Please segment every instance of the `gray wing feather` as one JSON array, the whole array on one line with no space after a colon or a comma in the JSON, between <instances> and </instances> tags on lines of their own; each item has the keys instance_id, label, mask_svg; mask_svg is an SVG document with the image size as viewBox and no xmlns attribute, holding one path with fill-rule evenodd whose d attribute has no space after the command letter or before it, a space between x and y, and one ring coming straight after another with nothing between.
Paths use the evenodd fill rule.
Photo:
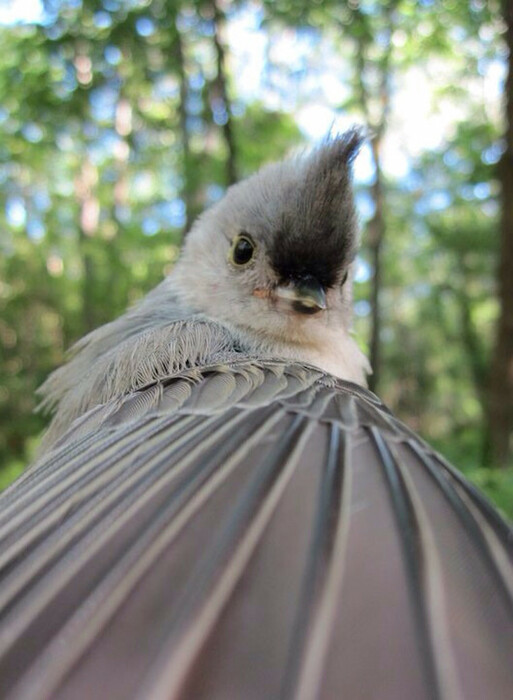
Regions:
<instances>
[{"instance_id":1,"label":"gray wing feather","mask_svg":"<svg viewBox=\"0 0 513 700\"><path fill-rule=\"evenodd\" d=\"M371 393L298 364L241 362L182 373L100 406L74 422L48 455L3 494L0 517L0 675L4 698L184 698L189 699L362 698L510 698L513 685L512 537L510 529L474 488L395 418Z\"/></svg>"}]
</instances>

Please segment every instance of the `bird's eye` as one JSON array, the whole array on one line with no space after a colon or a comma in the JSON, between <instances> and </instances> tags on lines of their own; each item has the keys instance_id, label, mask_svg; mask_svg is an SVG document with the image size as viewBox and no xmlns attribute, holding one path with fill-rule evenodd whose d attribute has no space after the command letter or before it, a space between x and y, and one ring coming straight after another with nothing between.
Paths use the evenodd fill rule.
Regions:
<instances>
[{"instance_id":1,"label":"bird's eye","mask_svg":"<svg viewBox=\"0 0 513 700\"><path fill-rule=\"evenodd\" d=\"M256 247L251 237L247 234L239 234L233 241L229 256L230 261L236 266L245 266L252 260Z\"/></svg>"}]
</instances>

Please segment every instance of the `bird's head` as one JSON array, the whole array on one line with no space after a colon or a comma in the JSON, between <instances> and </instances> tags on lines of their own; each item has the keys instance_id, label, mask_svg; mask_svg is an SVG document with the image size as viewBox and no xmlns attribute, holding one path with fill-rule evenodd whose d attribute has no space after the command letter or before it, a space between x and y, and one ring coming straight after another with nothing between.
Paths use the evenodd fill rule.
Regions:
<instances>
[{"instance_id":1,"label":"bird's head","mask_svg":"<svg viewBox=\"0 0 513 700\"><path fill-rule=\"evenodd\" d=\"M72 420L91 408L156 381L163 373L179 371L185 367L215 360L223 346L263 359L278 358L308 363L344 379L364 384L369 364L349 334L351 319L351 268L356 249L357 229L351 185L351 164L363 139L356 130L323 143L308 156L268 165L248 179L230 188L224 198L200 217L188 234L181 256L170 275L138 305L118 319L97 329L77 344L73 358L49 378L42 388L46 406L59 405L45 444L50 445ZM229 333L210 325L210 335L205 329L208 323L173 323L195 319L196 314L221 324ZM224 346L219 337L235 341ZM214 336L218 344L209 345Z\"/></svg>"},{"instance_id":2,"label":"bird's head","mask_svg":"<svg viewBox=\"0 0 513 700\"><path fill-rule=\"evenodd\" d=\"M301 343L316 336L319 329L349 327L351 314L351 267L355 254L357 238L357 225L352 193L351 164L362 141L361 133L354 130L324 143L307 156L290 159L266 166L254 175L229 189L225 197L200 217L187 236L183 253L171 277L186 305L221 322L259 336L291 343Z\"/></svg>"}]
</instances>

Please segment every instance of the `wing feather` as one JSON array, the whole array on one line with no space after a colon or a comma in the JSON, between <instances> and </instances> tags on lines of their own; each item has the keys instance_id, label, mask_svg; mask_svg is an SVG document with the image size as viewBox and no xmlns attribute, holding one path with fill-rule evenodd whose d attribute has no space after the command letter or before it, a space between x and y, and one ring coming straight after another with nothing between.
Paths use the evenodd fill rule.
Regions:
<instances>
[{"instance_id":1,"label":"wing feather","mask_svg":"<svg viewBox=\"0 0 513 700\"><path fill-rule=\"evenodd\" d=\"M0 498L0 677L5 698L110 698L252 699L415 698L509 698L513 682L512 534L508 526L464 478L397 420L372 393L301 365L245 361L187 371L106 403L76 420L49 453Z\"/></svg>"}]
</instances>

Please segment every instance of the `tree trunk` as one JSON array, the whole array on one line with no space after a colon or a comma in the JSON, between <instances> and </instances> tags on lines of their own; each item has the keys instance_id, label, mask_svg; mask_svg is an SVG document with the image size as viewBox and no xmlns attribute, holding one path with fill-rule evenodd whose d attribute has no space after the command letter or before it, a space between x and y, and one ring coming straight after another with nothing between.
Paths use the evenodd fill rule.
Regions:
<instances>
[{"instance_id":1,"label":"tree trunk","mask_svg":"<svg viewBox=\"0 0 513 700\"><path fill-rule=\"evenodd\" d=\"M460 268L462 284L448 287L455 295L459 310L463 344L473 381L476 395L480 403L484 416L486 412L487 368L484 358L485 356L478 330L472 317L471 308L471 302L466 290L468 290L471 282L471 273L465 255L458 257L456 263Z\"/></svg>"},{"instance_id":2,"label":"tree trunk","mask_svg":"<svg viewBox=\"0 0 513 700\"><path fill-rule=\"evenodd\" d=\"M176 33L175 44L175 51L179 84L179 119L182 147L183 169L182 171L183 183L181 191L181 196L185 205L186 217L183 234L184 236L188 233L197 214L194 204L194 193L189 129L188 124L188 118L187 105L189 94L189 87L186 67L185 62L185 55L182 36L175 20L175 29Z\"/></svg>"},{"instance_id":3,"label":"tree trunk","mask_svg":"<svg viewBox=\"0 0 513 700\"><path fill-rule=\"evenodd\" d=\"M474 322L471 311L472 307L470 298L466 290L469 289L471 273L464 255L460 255L455 262L459 265L462 279L459 285L450 285L446 288L455 295L460 317L461 335L474 386L476 397L480 404L482 417L481 424L481 464L485 466L490 463L490 452L491 446L489 425L486 419L488 407L488 370L484 350L478 328Z\"/></svg>"},{"instance_id":4,"label":"tree trunk","mask_svg":"<svg viewBox=\"0 0 513 700\"><path fill-rule=\"evenodd\" d=\"M371 188L371 193L375 208L374 215L367 227L368 245L370 250L373 273L371 284L371 325L370 348L370 361L373 372L369 379L369 389L374 392L378 391L381 369L381 345L380 341L381 327L381 310L382 264L382 245L385 233L383 179L381 169L380 158L381 136L377 134L371 144L376 173L374 182Z\"/></svg>"},{"instance_id":5,"label":"tree trunk","mask_svg":"<svg viewBox=\"0 0 513 700\"><path fill-rule=\"evenodd\" d=\"M234 136L232 111L227 89L226 56L225 48L221 37L224 20L224 16L218 5L217 0L212 0L211 5L213 16L214 33L213 38L216 53L217 71L217 76L214 85L215 93L215 97L220 100L224 107L226 113L222 129L227 150L226 169L226 177L227 185L231 185L238 180L237 167L237 150Z\"/></svg>"},{"instance_id":6,"label":"tree trunk","mask_svg":"<svg viewBox=\"0 0 513 700\"><path fill-rule=\"evenodd\" d=\"M356 89L363 114L371 136L371 147L375 170L375 181L369 190L375 207L374 215L367 227L367 237L373 273L370 298L371 311L370 348L370 361L373 372L369 378L369 387L373 392L378 392L381 373L381 323L382 319L381 300L382 276L382 251L386 228L384 205L384 187L381 163L381 147L386 129L390 104L390 78L393 47L391 41L394 25L394 12L397 2L386 4L383 10L385 22L383 53L379 61L368 58L367 52L372 35L369 25L369 19L359 8L354 10L354 16L359 29L357 33L357 49L355 54L356 70ZM366 75L370 65L377 73L376 84L366 82Z\"/></svg>"},{"instance_id":7,"label":"tree trunk","mask_svg":"<svg viewBox=\"0 0 513 700\"><path fill-rule=\"evenodd\" d=\"M97 326L94 301L95 295L95 271L94 258L91 251L91 240L97 232L99 219L99 203L93 192L98 176L96 167L84 156L79 176L75 182L75 190L80 212L79 229L79 247L82 260L83 271L82 286L82 306L83 332L89 332Z\"/></svg>"},{"instance_id":8,"label":"tree trunk","mask_svg":"<svg viewBox=\"0 0 513 700\"><path fill-rule=\"evenodd\" d=\"M489 418L492 460L495 465L506 467L512 458L513 408L513 5L510 0L504 0L503 5L506 24L506 41L509 49L508 72L504 88L505 102L505 133L504 137L506 148L499 166L499 176L502 187L502 201L500 235L498 282L498 290L500 310L497 326L495 350L493 355L490 378L490 391Z\"/></svg>"}]
</instances>

